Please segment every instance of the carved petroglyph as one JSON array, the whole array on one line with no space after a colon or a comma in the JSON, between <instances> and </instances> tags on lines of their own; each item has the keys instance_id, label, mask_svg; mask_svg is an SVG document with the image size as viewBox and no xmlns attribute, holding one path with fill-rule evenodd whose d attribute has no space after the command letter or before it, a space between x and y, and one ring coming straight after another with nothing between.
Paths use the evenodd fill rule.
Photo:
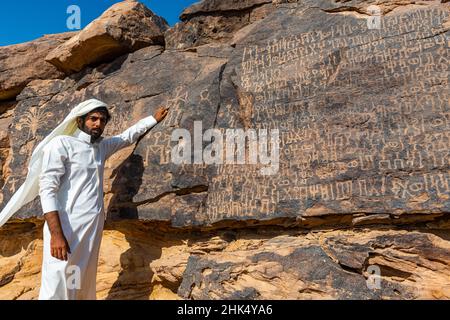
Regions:
<instances>
[{"instance_id":1,"label":"carved petroglyph","mask_svg":"<svg viewBox=\"0 0 450 320\"><path fill-rule=\"evenodd\" d=\"M441 201L441 205L449 207L450 127L450 93L448 81L448 59L449 49L442 24L449 19L450 13L440 7L431 7L384 17L381 30L368 30L365 20L344 18L329 28L253 42L242 48L237 75L238 81L236 85L238 105L228 104L224 106L221 116L228 115L228 125L233 126L240 122L246 128L280 128L280 167L277 176L261 177L257 165L222 165L217 167L216 176L212 179L207 200L207 214L212 221L238 216L245 217L273 217L291 208L294 215L303 215L310 207L321 208L320 212L382 211L386 205L401 209L427 210L433 207L433 202Z\"/></svg>"},{"instance_id":2,"label":"carved petroglyph","mask_svg":"<svg viewBox=\"0 0 450 320\"><path fill-rule=\"evenodd\" d=\"M36 138L37 132L40 126L41 126L47 122L49 118L53 116L52 112L47 112L38 107L32 107L26 111L22 117L19 120L15 127L18 130L28 129L28 133L27 140Z\"/></svg>"},{"instance_id":3,"label":"carved petroglyph","mask_svg":"<svg viewBox=\"0 0 450 320\"><path fill-rule=\"evenodd\" d=\"M7 187L10 193L12 194L16 192L16 185L18 182L16 178L14 177L8 176L4 183L4 187L9 186Z\"/></svg>"},{"instance_id":4,"label":"carved petroglyph","mask_svg":"<svg viewBox=\"0 0 450 320\"><path fill-rule=\"evenodd\" d=\"M122 112L112 112L111 116L112 116L110 121L106 127L105 130L105 136L110 136L114 135L119 134L125 130L129 124L129 120L131 117L131 112L128 110L126 110Z\"/></svg>"}]
</instances>

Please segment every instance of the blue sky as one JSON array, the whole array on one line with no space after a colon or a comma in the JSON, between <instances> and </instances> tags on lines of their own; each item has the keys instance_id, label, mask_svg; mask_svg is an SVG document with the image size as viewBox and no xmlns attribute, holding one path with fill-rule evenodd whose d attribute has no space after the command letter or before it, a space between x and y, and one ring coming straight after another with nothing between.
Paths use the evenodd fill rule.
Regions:
<instances>
[{"instance_id":1,"label":"blue sky","mask_svg":"<svg viewBox=\"0 0 450 320\"><path fill-rule=\"evenodd\" d=\"M66 22L68 17L67 8L71 5L78 5L81 10L81 27L83 28L90 22L99 16L108 8L115 3L120 2L120 0L11 0L1 1L0 8L0 46L26 42L40 37L45 34L60 33L74 30L68 30ZM200 0L139 0L143 3L155 13L165 18L171 26L180 20L178 20L180 13L187 7Z\"/></svg>"}]
</instances>

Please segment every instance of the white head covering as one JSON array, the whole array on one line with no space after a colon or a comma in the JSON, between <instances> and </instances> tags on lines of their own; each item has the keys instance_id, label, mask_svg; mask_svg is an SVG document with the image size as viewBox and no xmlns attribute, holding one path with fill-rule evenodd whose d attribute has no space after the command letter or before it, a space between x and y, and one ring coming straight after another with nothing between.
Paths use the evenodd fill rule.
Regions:
<instances>
[{"instance_id":1,"label":"white head covering","mask_svg":"<svg viewBox=\"0 0 450 320\"><path fill-rule=\"evenodd\" d=\"M61 135L73 135L77 128L76 118L82 116L99 107L108 107L105 103L96 99L89 99L75 106L63 122L59 125L37 145L33 152L29 163L27 176L25 181L20 188L16 191L7 204L0 213L0 227L15 213L23 206L36 198L39 193L39 176L42 165L43 152L46 145L55 137Z\"/></svg>"}]
</instances>

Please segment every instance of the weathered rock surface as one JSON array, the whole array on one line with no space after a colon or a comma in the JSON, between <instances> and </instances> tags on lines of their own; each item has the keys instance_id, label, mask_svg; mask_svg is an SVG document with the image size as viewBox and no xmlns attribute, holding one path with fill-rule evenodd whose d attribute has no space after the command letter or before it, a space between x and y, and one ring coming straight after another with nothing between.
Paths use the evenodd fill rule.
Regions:
<instances>
[{"instance_id":1,"label":"weathered rock surface","mask_svg":"<svg viewBox=\"0 0 450 320\"><path fill-rule=\"evenodd\" d=\"M270 4L273 2L270 0L257 0L241 1L237 0L231 1L209 0L198 2L185 9L180 16L181 21L186 21L194 16L212 14L224 14L231 11L240 11L254 8L255 7L266 4Z\"/></svg>"},{"instance_id":2,"label":"weathered rock surface","mask_svg":"<svg viewBox=\"0 0 450 320\"><path fill-rule=\"evenodd\" d=\"M13 100L24 88L31 81L37 79L55 79L63 77L63 73L59 71L51 64L44 60L45 56L52 50L76 34L76 32L62 33L64 34L47 35L36 40L21 44L1 47L0 54L0 101L5 100Z\"/></svg>"},{"instance_id":3,"label":"weathered rock surface","mask_svg":"<svg viewBox=\"0 0 450 320\"><path fill-rule=\"evenodd\" d=\"M178 294L184 298L197 299L399 299L448 299L450 295L450 271L448 267L450 260L450 242L432 233L424 233L410 230L406 231L378 230L374 231L362 230L348 231L339 231L311 233L299 236L283 235L267 239L236 240L220 251L202 255L198 254L190 255ZM371 266L376 266L383 277L377 278L373 277Z\"/></svg>"},{"instance_id":4,"label":"weathered rock surface","mask_svg":"<svg viewBox=\"0 0 450 320\"><path fill-rule=\"evenodd\" d=\"M214 233L192 234L154 231L154 227L136 222L110 223L104 232L99 263L97 293L98 299L450 299L449 267L450 245L448 230L418 229L399 230L389 229L366 229L302 232L267 228L220 231ZM1 229L2 243L0 249L0 299L36 299L38 294L42 247L41 222L10 223ZM373 275L374 266L380 269L381 275L378 279Z\"/></svg>"},{"instance_id":5,"label":"weathered rock surface","mask_svg":"<svg viewBox=\"0 0 450 320\"><path fill-rule=\"evenodd\" d=\"M113 118L104 135L116 135L163 104L170 107L169 116L134 145L115 154L107 163L104 185L109 220L102 247L99 272L98 298L276 299L446 299L450 298L449 263L450 162L449 55L450 4L439 1L363 1L341 2L329 0L284 1L204 1L186 9L179 24L165 32L163 42L147 43L145 48L115 53L115 57L81 64L67 60L67 73L78 71L63 79L46 78L29 82L13 102L0 104L0 127L9 129L0 136L0 188L0 209L23 182L32 148L61 121L74 105L91 97L99 98L113 107ZM25 228L23 242L17 243L5 236L0 254L0 298L36 298L39 270L40 249L41 208L38 199L23 208L1 232L13 235ZM245 157L243 163L204 164L202 157L226 142L227 129L254 130L263 147L254 165ZM171 154L179 141L171 138L174 129L186 129L192 137L177 145L184 151L195 144L200 151L191 150L191 164L175 164ZM367 286L372 266L381 272L380 289ZM278 138L267 144L261 130L278 131ZM217 129L214 139L200 139L206 129ZM279 164L269 159L279 142ZM369 6L377 3L381 16L373 16ZM101 24L102 17L91 25ZM140 32L131 36L140 39Z\"/></svg>"},{"instance_id":6,"label":"weathered rock surface","mask_svg":"<svg viewBox=\"0 0 450 320\"><path fill-rule=\"evenodd\" d=\"M164 44L163 32L167 29L168 25L164 19L155 15L147 8L142 4L133 0L127 0L114 5L109 9L100 17L91 23L75 36L48 54L45 60L51 63L61 70L68 74L80 71L85 67L100 62L111 60L121 55L141 49L150 45L157 45Z\"/></svg>"},{"instance_id":7,"label":"weathered rock surface","mask_svg":"<svg viewBox=\"0 0 450 320\"><path fill-rule=\"evenodd\" d=\"M366 20L352 14L328 13L317 7L284 6L258 23L238 42L224 72L221 88L221 109L218 114L217 127L226 128L240 122L245 128L267 128L280 130L280 168L276 175L264 177L244 166L225 167L221 175L216 176L208 191L207 216L216 221L230 217L238 219L292 217L300 221L351 214L389 214L397 217L407 214L446 214L450 208L448 183L449 179L448 144L437 147L440 137L448 142L448 47L448 7L437 4L385 16L381 21L380 29L368 29ZM223 188L225 180L230 182L230 188ZM240 92L247 98L241 99Z\"/></svg>"}]
</instances>

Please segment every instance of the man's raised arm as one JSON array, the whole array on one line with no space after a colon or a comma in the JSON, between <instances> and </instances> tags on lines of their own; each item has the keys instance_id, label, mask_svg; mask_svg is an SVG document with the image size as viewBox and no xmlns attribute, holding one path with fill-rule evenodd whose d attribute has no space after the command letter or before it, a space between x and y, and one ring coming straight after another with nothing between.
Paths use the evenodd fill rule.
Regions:
<instances>
[{"instance_id":1,"label":"man's raised arm","mask_svg":"<svg viewBox=\"0 0 450 320\"><path fill-rule=\"evenodd\" d=\"M119 150L126 147L131 145L137 141L139 137L159 122L162 121L167 114L169 108L161 107L156 111L155 116L150 116L142 119L132 126L120 134L109 138L106 138L103 143L105 147L106 159Z\"/></svg>"}]
</instances>

